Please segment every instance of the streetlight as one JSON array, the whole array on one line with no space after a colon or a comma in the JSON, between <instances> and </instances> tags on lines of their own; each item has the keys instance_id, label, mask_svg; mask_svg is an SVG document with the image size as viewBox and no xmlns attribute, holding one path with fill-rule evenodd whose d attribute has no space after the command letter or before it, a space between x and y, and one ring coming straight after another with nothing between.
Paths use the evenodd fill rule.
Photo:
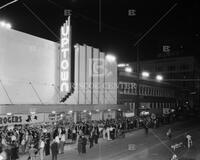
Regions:
<instances>
[{"instance_id":1,"label":"streetlight","mask_svg":"<svg viewBox=\"0 0 200 160\"><path fill-rule=\"evenodd\" d=\"M4 21L0 21L0 27L7 29L11 29L12 28L11 24Z\"/></svg>"},{"instance_id":2,"label":"streetlight","mask_svg":"<svg viewBox=\"0 0 200 160\"><path fill-rule=\"evenodd\" d=\"M142 77L146 78L149 77L150 73L145 71L142 72Z\"/></svg>"},{"instance_id":3,"label":"streetlight","mask_svg":"<svg viewBox=\"0 0 200 160\"><path fill-rule=\"evenodd\" d=\"M115 56L111 54L107 54L106 57L105 57L108 62L112 62L111 63L116 61L116 57Z\"/></svg>"},{"instance_id":4,"label":"streetlight","mask_svg":"<svg viewBox=\"0 0 200 160\"><path fill-rule=\"evenodd\" d=\"M126 67L125 70L125 72L130 73L132 72L132 68L130 67Z\"/></svg>"},{"instance_id":5,"label":"streetlight","mask_svg":"<svg viewBox=\"0 0 200 160\"><path fill-rule=\"evenodd\" d=\"M156 80L161 81L163 80L163 76L161 75L157 75L156 78Z\"/></svg>"}]
</instances>

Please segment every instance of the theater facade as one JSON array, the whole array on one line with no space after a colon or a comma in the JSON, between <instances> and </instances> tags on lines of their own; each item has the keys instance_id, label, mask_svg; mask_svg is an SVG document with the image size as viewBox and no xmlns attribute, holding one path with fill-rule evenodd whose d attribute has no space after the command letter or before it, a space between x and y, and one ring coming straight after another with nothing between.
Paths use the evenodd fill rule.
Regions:
<instances>
[{"instance_id":1,"label":"theater facade","mask_svg":"<svg viewBox=\"0 0 200 160\"><path fill-rule=\"evenodd\" d=\"M92 46L76 44L75 46L71 46L71 32L70 19L68 19L61 28L61 38L60 43L54 42L14 30L8 30L0 27L0 117L4 119L6 123L12 123L12 117L6 120L4 116L16 116L20 114L30 116L37 115L37 121L35 118L34 122L44 121L48 121L48 113L51 118L52 114L57 115L57 113L61 113L67 115L73 119L73 121L85 120L89 118L95 120L114 118L120 115L123 110L126 110L126 106L117 104L117 61L106 56L105 52L101 52L98 48L93 48Z\"/></svg>"}]
</instances>

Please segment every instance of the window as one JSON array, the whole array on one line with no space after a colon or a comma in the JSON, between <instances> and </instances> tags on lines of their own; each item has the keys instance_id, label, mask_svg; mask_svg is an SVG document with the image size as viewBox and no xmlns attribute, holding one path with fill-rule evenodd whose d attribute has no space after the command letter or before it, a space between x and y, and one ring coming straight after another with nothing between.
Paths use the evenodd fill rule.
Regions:
<instances>
[{"instance_id":1,"label":"window","mask_svg":"<svg viewBox=\"0 0 200 160\"><path fill-rule=\"evenodd\" d=\"M177 68L173 65L169 66L168 67L168 71L175 71L176 69Z\"/></svg>"},{"instance_id":2,"label":"window","mask_svg":"<svg viewBox=\"0 0 200 160\"><path fill-rule=\"evenodd\" d=\"M139 93L141 94L139 95L142 95L142 91L143 87L140 87Z\"/></svg>"},{"instance_id":3,"label":"window","mask_svg":"<svg viewBox=\"0 0 200 160\"><path fill-rule=\"evenodd\" d=\"M162 72L164 70L162 66L157 66L156 68L156 72Z\"/></svg>"},{"instance_id":4,"label":"window","mask_svg":"<svg viewBox=\"0 0 200 160\"><path fill-rule=\"evenodd\" d=\"M185 64L181 64L180 66L180 70L188 70L189 69L189 65Z\"/></svg>"},{"instance_id":5,"label":"window","mask_svg":"<svg viewBox=\"0 0 200 160\"><path fill-rule=\"evenodd\" d=\"M141 94L146 95L146 91L145 93L146 89L146 87L143 87L143 93Z\"/></svg>"}]
</instances>

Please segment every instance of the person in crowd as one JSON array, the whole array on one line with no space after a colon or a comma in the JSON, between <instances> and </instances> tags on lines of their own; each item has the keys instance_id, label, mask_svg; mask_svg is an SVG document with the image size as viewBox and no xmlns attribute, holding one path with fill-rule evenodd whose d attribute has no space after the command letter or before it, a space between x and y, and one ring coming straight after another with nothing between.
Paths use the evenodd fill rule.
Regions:
<instances>
[{"instance_id":1,"label":"person in crowd","mask_svg":"<svg viewBox=\"0 0 200 160\"><path fill-rule=\"evenodd\" d=\"M99 132L99 131L98 127L94 127L94 140L95 144L98 144Z\"/></svg>"},{"instance_id":2,"label":"person in crowd","mask_svg":"<svg viewBox=\"0 0 200 160\"><path fill-rule=\"evenodd\" d=\"M44 160L44 150L45 144L44 139L42 136L39 143L39 150L40 160Z\"/></svg>"},{"instance_id":3,"label":"person in crowd","mask_svg":"<svg viewBox=\"0 0 200 160\"><path fill-rule=\"evenodd\" d=\"M31 144L31 148L29 150L29 159L32 160L36 160L36 154L37 150L38 149L34 148L34 144Z\"/></svg>"},{"instance_id":4,"label":"person in crowd","mask_svg":"<svg viewBox=\"0 0 200 160\"><path fill-rule=\"evenodd\" d=\"M23 154L25 153L26 145L26 141L24 136L21 141L21 150Z\"/></svg>"},{"instance_id":5,"label":"person in crowd","mask_svg":"<svg viewBox=\"0 0 200 160\"><path fill-rule=\"evenodd\" d=\"M144 124L145 134L148 135L148 130L149 130L148 126L148 122L146 121L144 121Z\"/></svg>"},{"instance_id":6,"label":"person in crowd","mask_svg":"<svg viewBox=\"0 0 200 160\"><path fill-rule=\"evenodd\" d=\"M188 132L186 135L187 142L187 146L189 150L190 149L192 145L192 137Z\"/></svg>"},{"instance_id":7,"label":"person in crowd","mask_svg":"<svg viewBox=\"0 0 200 160\"><path fill-rule=\"evenodd\" d=\"M107 135L107 139L110 140L111 140L110 135L110 126L108 126L106 130Z\"/></svg>"},{"instance_id":8,"label":"person in crowd","mask_svg":"<svg viewBox=\"0 0 200 160\"><path fill-rule=\"evenodd\" d=\"M60 145L60 153L63 154L64 154L64 150L65 140L65 132L62 132L61 136Z\"/></svg>"},{"instance_id":9,"label":"person in crowd","mask_svg":"<svg viewBox=\"0 0 200 160\"><path fill-rule=\"evenodd\" d=\"M44 135L46 136L45 141L45 153L46 157L48 155L50 155L50 140L51 136L49 132L48 132Z\"/></svg>"},{"instance_id":10,"label":"person in crowd","mask_svg":"<svg viewBox=\"0 0 200 160\"><path fill-rule=\"evenodd\" d=\"M91 132L88 139L89 139L90 146L88 147L92 148L93 146L94 137L93 132Z\"/></svg>"},{"instance_id":11,"label":"person in crowd","mask_svg":"<svg viewBox=\"0 0 200 160\"><path fill-rule=\"evenodd\" d=\"M82 149L83 141L82 136L79 136L78 139L78 146L77 147L79 155L80 154L82 153Z\"/></svg>"},{"instance_id":12,"label":"person in crowd","mask_svg":"<svg viewBox=\"0 0 200 160\"><path fill-rule=\"evenodd\" d=\"M104 125L103 130L103 139L106 139L106 125Z\"/></svg>"},{"instance_id":13,"label":"person in crowd","mask_svg":"<svg viewBox=\"0 0 200 160\"><path fill-rule=\"evenodd\" d=\"M87 139L84 134L82 137L82 153L86 153L86 151Z\"/></svg>"},{"instance_id":14,"label":"person in crowd","mask_svg":"<svg viewBox=\"0 0 200 160\"><path fill-rule=\"evenodd\" d=\"M76 140L76 131L75 126L72 131L72 142L74 143Z\"/></svg>"},{"instance_id":15,"label":"person in crowd","mask_svg":"<svg viewBox=\"0 0 200 160\"><path fill-rule=\"evenodd\" d=\"M12 141L11 144L11 160L17 160L19 158L18 153L18 149L17 145L15 141Z\"/></svg>"},{"instance_id":16,"label":"person in crowd","mask_svg":"<svg viewBox=\"0 0 200 160\"><path fill-rule=\"evenodd\" d=\"M51 145L51 146L52 160L57 160L57 156L59 152L58 144L56 140L54 139Z\"/></svg>"},{"instance_id":17,"label":"person in crowd","mask_svg":"<svg viewBox=\"0 0 200 160\"><path fill-rule=\"evenodd\" d=\"M170 141L172 137L172 133L171 128L169 128L166 134L169 139Z\"/></svg>"},{"instance_id":18,"label":"person in crowd","mask_svg":"<svg viewBox=\"0 0 200 160\"><path fill-rule=\"evenodd\" d=\"M0 160L6 160L7 158L6 152L3 150L2 146L0 146Z\"/></svg>"}]
</instances>

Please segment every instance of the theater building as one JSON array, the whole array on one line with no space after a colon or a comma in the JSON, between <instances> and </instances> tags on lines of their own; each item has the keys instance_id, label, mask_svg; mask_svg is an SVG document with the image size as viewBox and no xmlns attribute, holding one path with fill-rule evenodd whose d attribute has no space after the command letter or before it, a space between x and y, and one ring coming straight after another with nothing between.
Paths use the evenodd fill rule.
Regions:
<instances>
[{"instance_id":1,"label":"theater building","mask_svg":"<svg viewBox=\"0 0 200 160\"><path fill-rule=\"evenodd\" d=\"M52 116L62 112L75 121L84 120L89 118L95 120L102 119L117 118L119 110L127 109L126 107L117 104L117 60L107 57L105 53L96 48L90 46L77 44L71 48L71 33L70 20L68 19L61 29L61 44L57 43L11 29L9 30L0 27L0 112L1 118L5 119L5 123L13 123L26 122L27 116L23 119L23 115L37 115L37 119L33 119L36 122L48 121ZM5 116L13 116L16 115L22 116L22 121L12 121L12 118L6 119Z\"/></svg>"}]
</instances>

